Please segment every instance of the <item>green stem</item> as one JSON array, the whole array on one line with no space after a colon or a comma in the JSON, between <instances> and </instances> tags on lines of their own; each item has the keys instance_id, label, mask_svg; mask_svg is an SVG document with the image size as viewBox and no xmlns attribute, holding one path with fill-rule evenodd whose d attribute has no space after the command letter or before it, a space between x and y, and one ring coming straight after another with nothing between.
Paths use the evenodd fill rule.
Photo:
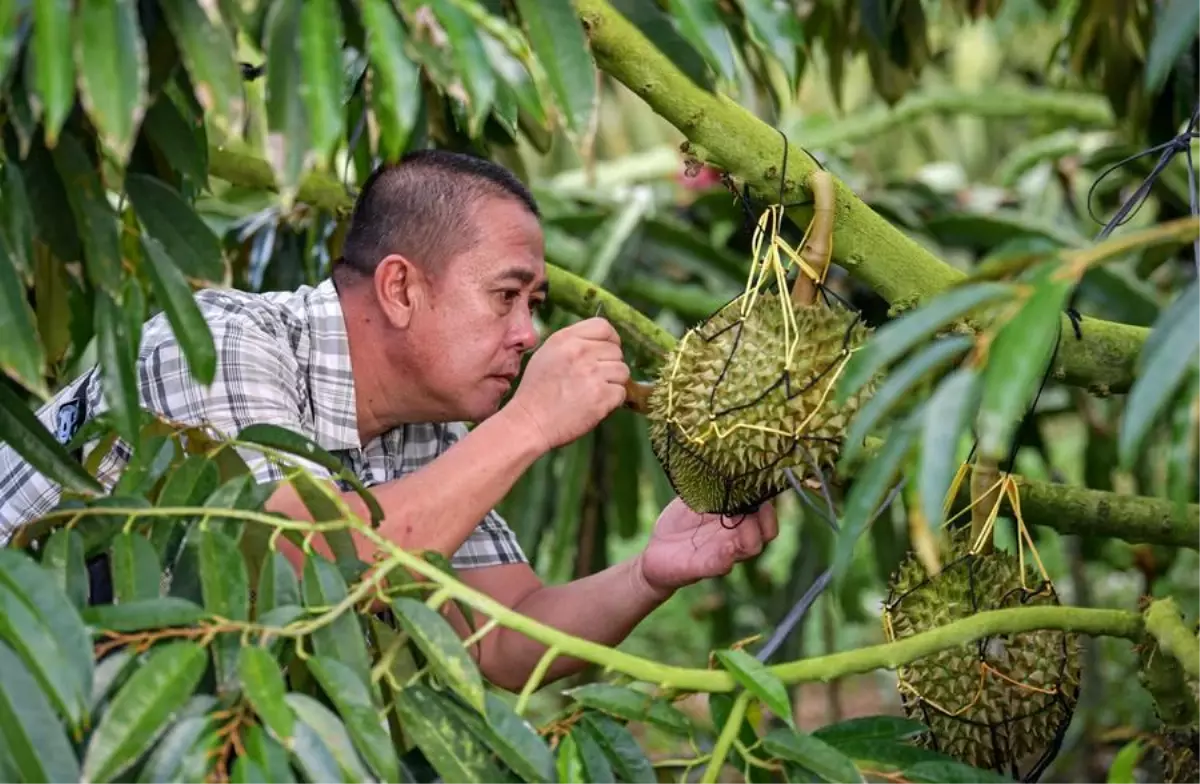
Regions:
<instances>
[{"instance_id":1,"label":"green stem","mask_svg":"<svg viewBox=\"0 0 1200 784\"><path fill-rule=\"evenodd\" d=\"M1145 629L1159 644L1161 650L1171 655L1178 660L1185 671L1194 679L1200 678L1200 641L1195 633L1191 632L1183 625L1181 613L1174 599L1168 597L1151 602L1145 613Z\"/></svg>"},{"instance_id":2,"label":"green stem","mask_svg":"<svg viewBox=\"0 0 1200 784\"><path fill-rule=\"evenodd\" d=\"M1140 614L1117 610L1065 607L1018 607L984 612L905 639L851 651L770 666L769 671L786 684L821 682L884 668L892 669L929 655L993 635L1018 633L1038 629L1055 629L1138 640L1143 630ZM376 569L385 573L399 565L428 579L451 597L491 617L498 623L562 653L667 689L710 693L733 691L737 682L725 671L663 664L566 633L522 614L459 581L427 561L396 546L354 517L349 524L388 556ZM180 507L132 508L103 507L50 512L42 520L71 517L127 515L137 513L145 519L189 517L213 511L203 507ZM221 517L272 526L291 523L266 513L234 509L221 509ZM271 632L288 634L288 630Z\"/></svg>"},{"instance_id":3,"label":"green stem","mask_svg":"<svg viewBox=\"0 0 1200 784\"><path fill-rule=\"evenodd\" d=\"M757 193L788 202L799 202L805 199L802 185L817 165L801 148L789 146L783 193L778 193L784 146L780 133L730 98L699 87L606 0L577 0L576 7L587 29L593 55L599 67L627 87L687 137L687 152L741 179ZM964 274L933 255L865 204L845 183L835 179L836 209L833 260L898 309L910 308L963 278ZM1135 360L1149 329L1084 317L1082 321L1084 340L1064 342L1055 372L1064 382L1102 392L1126 392L1133 381ZM801 227L811 219L811 208L794 208L789 212Z\"/></svg>"},{"instance_id":4,"label":"green stem","mask_svg":"<svg viewBox=\"0 0 1200 784\"><path fill-rule=\"evenodd\" d=\"M709 762L701 779L701 783L708 784L718 781L719 775L743 721L751 698L751 693L747 691L741 691L735 699L727 719L718 738L715 743Z\"/></svg>"}]
</instances>

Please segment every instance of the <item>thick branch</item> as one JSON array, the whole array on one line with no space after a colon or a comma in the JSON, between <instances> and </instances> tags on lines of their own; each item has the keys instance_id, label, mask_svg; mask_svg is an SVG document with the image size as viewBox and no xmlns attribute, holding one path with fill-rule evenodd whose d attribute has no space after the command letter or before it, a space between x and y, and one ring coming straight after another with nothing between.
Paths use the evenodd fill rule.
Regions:
<instances>
[{"instance_id":1,"label":"thick branch","mask_svg":"<svg viewBox=\"0 0 1200 784\"><path fill-rule=\"evenodd\" d=\"M746 181L754 192L773 200L779 198L780 167L783 163L783 142L778 132L736 102L720 94L711 93L691 81L629 21L604 0L577 0L577 9L589 33L592 51L599 67L632 90L687 137L690 153ZM864 203L842 181L836 181L837 207L833 260L898 309L908 309L964 277L963 273L942 262ZM1134 363L1149 330L1085 317L1082 324L1084 340L1065 342L1054 373L1059 380L1102 393L1127 391L1133 380ZM801 186L816 163L794 144L788 152L784 202L796 202L804 199ZM794 219L805 226L811 210L793 209ZM1064 332L1069 334L1070 326L1064 316Z\"/></svg>"},{"instance_id":2,"label":"thick branch","mask_svg":"<svg viewBox=\"0 0 1200 784\"><path fill-rule=\"evenodd\" d=\"M1147 632L1156 639L1162 650L1177 659L1185 671L1193 678L1200 678L1200 641L1195 632L1190 631L1183 625L1181 613L1174 599L1167 597L1162 599L1152 601L1145 613L1145 627Z\"/></svg>"}]
</instances>

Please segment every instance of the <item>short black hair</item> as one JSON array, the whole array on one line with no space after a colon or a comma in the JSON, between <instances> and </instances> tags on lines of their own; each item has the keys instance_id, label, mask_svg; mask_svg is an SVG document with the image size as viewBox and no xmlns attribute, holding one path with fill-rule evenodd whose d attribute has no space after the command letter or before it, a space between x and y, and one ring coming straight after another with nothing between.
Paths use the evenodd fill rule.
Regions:
<instances>
[{"instance_id":1,"label":"short black hair","mask_svg":"<svg viewBox=\"0 0 1200 784\"><path fill-rule=\"evenodd\" d=\"M540 219L541 213L530 190L507 168L484 158L449 150L425 149L408 153L396 162L379 166L369 176L357 198L343 246L342 257L334 266L335 275L341 270L371 276L379 261L391 253L400 254L430 271L437 270L449 258L468 249L478 241L478 233L470 219L474 204L486 197L516 198Z\"/></svg>"}]
</instances>

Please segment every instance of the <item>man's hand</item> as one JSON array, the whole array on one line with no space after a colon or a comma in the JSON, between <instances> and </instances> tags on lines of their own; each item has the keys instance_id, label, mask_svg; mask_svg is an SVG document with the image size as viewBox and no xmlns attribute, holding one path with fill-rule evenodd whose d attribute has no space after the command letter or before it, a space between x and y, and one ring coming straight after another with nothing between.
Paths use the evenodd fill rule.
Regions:
<instances>
[{"instance_id":1,"label":"man's hand","mask_svg":"<svg viewBox=\"0 0 1200 784\"><path fill-rule=\"evenodd\" d=\"M777 517L771 503L764 504L755 513L730 518L712 514L697 514L676 497L660 514L650 541L639 557L642 577L651 591L664 594L706 578L728 574L736 563L758 555L765 545L775 539L778 533Z\"/></svg>"},{"instance_id":2,"label":"man's hand","mask_svg":"<svg viewBox=\"0 0 1200 784\"><path fill-rule=\"evenodd\" d=\"M535 352L528 363L521 382L509 405L530 420L543 439L546 450L565 445L587 433L624 402L626 381L630 378L630 371L623 358L619 336L610 323L603 318L592 318L578 322L555 333Z\"/></svg>"}]
</instances>

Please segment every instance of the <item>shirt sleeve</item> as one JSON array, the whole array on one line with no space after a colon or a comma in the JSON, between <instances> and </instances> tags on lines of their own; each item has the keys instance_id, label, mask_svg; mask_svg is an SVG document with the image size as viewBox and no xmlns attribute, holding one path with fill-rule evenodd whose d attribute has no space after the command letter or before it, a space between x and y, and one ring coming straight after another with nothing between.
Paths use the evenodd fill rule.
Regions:
<instances>
[{"instance_id":1,"label":"shirt sleeve","mask_svg":"<svg viewBox=\"0 0 1200 784\"><path fill-rule=\"evenodd\" d=\"M177 341L172 338L162 340L144 352L139 370L144 405L172 420L208 426L220 436L231 438L250 425L271 424L305 435L311 435L312 426L298 364L284 342L260 330L234 322L216 322L213 335L217 356L216 370L211 384L206 385L194 378ZM253 447L240 446L235 449L259 482L274 482L285 478L282 469L274 460ZM330 472L320 465L289 454L286 459L307 469L320 479L330 478Z\"/></svg>"},{"instance_id":2,"label":"shirt sleeve","mask_svg":"<svg viewBox=\"0 0 1200 784\"><path fill-rule=\"evenodd\" d=\"M456 569L468 569L529 562L514 532L497 510L491 509L471 533L451 559L451 565ZM463 437L467 431L463 423L452 423L444 429L440 451L443 452Z\"/></svg>"}]
</instances>

